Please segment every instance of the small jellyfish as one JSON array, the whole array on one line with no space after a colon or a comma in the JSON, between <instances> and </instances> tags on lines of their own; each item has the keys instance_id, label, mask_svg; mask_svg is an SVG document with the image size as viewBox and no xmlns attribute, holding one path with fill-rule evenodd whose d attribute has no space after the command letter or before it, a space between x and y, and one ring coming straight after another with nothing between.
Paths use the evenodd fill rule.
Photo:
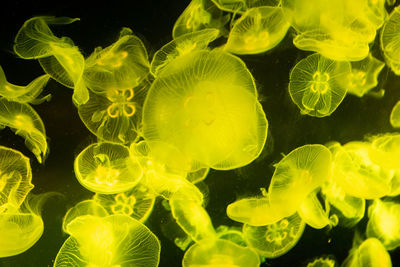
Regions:
<instances>
[{"instance_id":1,"label":"small jellyfish","mask_svg":"<svg viewBox=\"0 0 400 267\"><path fill-rule=\"evenodd\" d=\"M78 106L78 112L81 119L88 129L101 140L124 144L136 141L137 140L140 129L142 106L147 90L147 84L141 84L139 87L120 89L115 88L107 90L104 94L97 94L89 91L89 98L87 102Z\"/></svg>"},{"instance_id":2,"label":"small jellyfish","mask_svg":"<svg viewBox=\"0 0 400 267\"><path fill-rule=\"evenodd\" d=\"M323 145L314 144L312 145L307 145L296 148L283 158L280 162L276 164L275 171L272 177L268 192L271 207L280 214L281 218L289 216L296 212L296 211L310 193L322 185L331 175L331 152Z\"/></svg>"},{"instance_id":3,"label":"small jellyfish","mask_svg":"<svg viewBox=\"0 0 400 267\"><path fill-rule=\"evenodd\" d=\"M149 189L140 183L139 183L130 190L121 193L109 195L101 194L94 194L93 200L97 202L107 210L109 214L121 214L130 216L139 221L142 222L146 221L152 210L154 205L155 199L155 195L151 193Z\"/></svg>"},{"instance_id":4,"label":"small jellyfish","mask_svg":"<svg viewBox=\"0 0 400 267\"><path fill-rule=\"evenodd\" d=\"M341 266L346 267L363 267L367 266L392 267L392 263L390 255L382 244L378 239L374 238L368 238L357 247L351 249L349 255L342 264Z\"/></svg>"},{"instance_id":5,"label":"small jellyfish","mask_svg":"<svg viewBox=\"0 0 400 267\"><path fill-rule=\"evenodd\" d=\"M34 186L31 182L32 178L31 166L30 165L30 160L20 152L16 150L2 146L0 146L0 214L8 210L15 211L19 208L27 196Z\"/></svg>"},{"instance_id":6,"label":"small jellyfish","mask_svg":"<svg viewBox=\"0 0 400 267\"><path fill-rule=\"evenodd\" d=\"M329 257L319 257L313 260L313 261L308 263L306 267L334 267L338 266L336 262L333 258Z\"/></svg>"},{"instance_id":7,"label":"small jellyfish","mask_svg":"<svg viewBox=\"0 0 400 267\"><path fill-rule=\"evenodd\" d=\"M290 26L290 22L286 20L280 7L275 7L261 6L263 7L258 7L247 10L238 20L236 20L231 30L226 44L224 48L227 51L236 54L255 54L262 53L271 49L278 45L285 35Z\"/></svg>"},{"instance_id":8,"label":"small jellyfish","mask_svg":"<svg viewBox=\"0 0 400 267\"><path fill-rule=\"evenodd\" d=\"M385 22L380 33L380 40L381 48L383 52L386 62L391 69L396 75L400 75L400 62L399 58L400 54L400 33L399 29L400 21L400 8L396 7L391 13Z\"/></svg>"},{"instance_id":9,"label":"small jellyfish","mask_svg":"<svg viewBox=\"0 0 400 267\"><path fill-rule=\"evenodd\" d=\"M259 256L251 249L247 247L240 246L230 241L221 239L209 240L205 239L191 246L186 252L181 263L183 267L193 267L202 266L207 267L224 266L247 267L258 267L260 264Z\"/></svg>"},{"instance_id":10,"label":"small jellyfish","mask_svg":"<svg viewBox=\"0 0 400 267\"><path fill-rule=\"evenodd\" d=\"M400 246L400 204L394 202L375 199L372 205L368 209L368 216L369 218L366 230L367 237L373 237L379 239L387 250L393 250Z\"/></svg>"},{"instance_id":11,"label":"small jellyfish","mask_svg":"<svg viewBox=\"0 0 400 267\"><path fill-rule=\"evenodd\" d=\"M104 142L91 144L81 152L76 158L74 164L75 173L78 180L84 187L96 193L109 194L113 194L126 191L132 188L138 183L142 176L142 170L138 162L131 158L128 148L119 144Z\"/></svg>"},{"instance_id":12,"label":"small jellyfish","mask_svg":"<svg viewBox=\"0 0 400 267\"><path fill-rule=\"evenodd\" d=\"M131 90L139 85L149 72L149 65L147 52L143 43L138 37L133 34L131 29L127 28L122 28L119 39L111 45L105 48L97 47L94 51L85 61L85 67L83 77L84 82L89 89L96 93L106 93L112 90Z\"/></svg>"},{"instance_id":13,"label":"small jellyfish","mask_svg":"<svg viewBox=\"0 0 400 267\"><path fill-rule=\"evenodd\" d=\"M168 43L155 53L151 62L151 66L150 70L153 75L157 76L162 69L172 61L176 58L187 54L192 52L196 50L200 50L207 49L208 44L215 40L219 34L219 30L212 28L207 28L199 31L192 32L179 36Z\"/></svg>"},{"instance_id":14,"label":"small jellyfish","mask_svg":"<svg viewBox=\"0 0 400 267\"><path fill-rule=\"evenodd\" d=\"M367 94L374 95L370 91L377 86L378 82L378 77L382 69L384 68L385 64L379 60L375 58L371 54L363 60L355 62L351 62L351 72L348 76L348 93L355 95L359 97L362 97ZM375 95L379 93L378 91Z\"/></svg>"},{"instance_id":15,"label":"small jellyfish","mask_svg":"<svg viewBox=\"0 0 400 267\"><path fill-rule=\"evenodd\" d=\"M67 231L71 236L66 240L58 253L54 263L54 267L69 266L126 266L149 267L155 267L159 265L160 249L160 243L157 237L144 225L138 221L126 215L112 215L104 217L98 217L90 215L86 215L75 218L67 227Z\"/></svg>"},{"instance_id":16,"label":"small jellyfish","mask_svg":"<svg viewBox=\"0 0 400 267\"><path fill-rule=\"evenodd\" d=\"M29 104L9 101L4 98L0 98L0 124L3 128L8 127L13 130L15 134L19 135L25 139L25 144L30 151L35 155L39 163L43 163L47 156L49 151L46 133L42 120L36 112Z\"/></svg>"},{"instance_id":17,"label":"small jellyfish","mask_svg":"<svg viewBox=\"0 0 400 267\"><path fill-rule=\"evenodd\" d=\"M243 225L243 234L247 244L257 252L261 256L268 258L275 258L285 254L297 244L303 233L305 227L305 223L297 213L295 213L289 217L281 219L281 220L273 224L269 224L264 226L253 226L246 224Z\"/></svg>"},{"instance_id":18,"label":"small jellyfish","mask_svg":"<svg viewBox=\"0 0 400 267\"><path fill-rule=\"evenodd\" d=\"M31 82L25 86L20 86L12 84L7 81L3 70L0 65L0 95L8 100L23 103L35 103L33 104L39 103L50 98L50 94L40 99L37 99L40 94L47 83L50 77L49 75L43 75L38 77Z\"/></svg>"},{"instance_id":19,"label":"small jellyfish","mask_svg":"<svg viewBox=\"0 0 400 267\"><path fill-rule=\"evenodd\" d=\"M344 82L351 71L350 63L346 62L330 60L318 54L313 54L298 62L293 68L290 73L289 92L293 101L299 108L302 114L318 117L323 117L331 115L343 100L348 89L344 86Z\"/></svg>"},{"instance_id":20,"label":"small jellyfish","mask_svg":"<svg viewBox=\"0 0 400 267\"><path fill-rule=\"evenodd\" d=\"M218 29L222 35L226 35L227 31L224 27L230 20L230 14L224 15L222 11L217 8L211 1L203 0L192 0L190 3L176 21L173 27L172 33L173 39L185 34L192 33L205 29L210 28Z\"/></svg>"},{"instance_id":21,"label":"small jellyfish","mask_svg":"<svg viewBox=\"0 0 400 267\"><path fill-rule=\"evenodd\" d=\"M390 123L393 128L400 128L400 100L396 102L396 103L393 107L390 116Z\"/></svg>"},{"instance_id":22,"label":"small jellyfish","mask_svg":"<svg viewBox=\"0 0 400 267\"><path fill-rule=\"evenodd\" d=\"M186 55L176 59L167 66L151 85L143 107L143 135L146 140L151 141L163 142L175 147L187 158L201 166L224 170L236 168L246 165L258 157L265 143L267 133L268 123L262 108L258 101L254 81L250 73L241 60L234 56L221 51L207 51L201 50Z\"/></svg>"}]
</instances>

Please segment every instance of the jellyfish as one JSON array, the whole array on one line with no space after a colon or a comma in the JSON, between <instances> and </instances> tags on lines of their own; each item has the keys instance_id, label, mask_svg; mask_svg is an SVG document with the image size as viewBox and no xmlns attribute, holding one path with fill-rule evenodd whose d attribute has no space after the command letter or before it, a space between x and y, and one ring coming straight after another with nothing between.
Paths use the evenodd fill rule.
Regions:
<instances>
[{"instance_id":1,"label":"jellyfish","mask_svg":"<svg viewBox=\"0 0 400 267\"><path fill-rule=\"evenodd\" d=\"M207 28L201 30L181 35L174 39L170 42L165 45L159 50L155 53L151 62L151 66L150 70L153 75L157 76L160 71L170 62L176 58L187 54L193 51L198 50L202 50L207 48L208 44L215 40L219 34L219 30L212 28Z\"/></svg>"},{"instance_id":2,"label":"jellyfish","mask_svg":"<svg viewBox=\"0 0 400 267\"><path fill-rule=\"evenodd\" d=\"M244 238L241 228L233 226L219 225L216 230L217 235L217 239L221 239L230 241L238 245L245 247L247 246L247 244Z\"/></svg>"},{"instance_id":3,"label":"jellyfish","mask_svg":"<svg viewBox=\"0 0 400 267\"><path fill-rule=\"evenodd\" d=\"M53 266L126 266L149 267L155 267L159 265L160 249L160 243L157 237L143 224L129 216L123 215L112 215L104 217L98 217L90 215L87 215L78 217L68 224L67 231L71 236L66 240L58 253Z\"/></svg>"},{"instance_id":4,"label":"jellyfish","mask_svg":"<svg viewBox=\"0 0 400 267\"><path fill-rule=\"evenodd\" d=\"M271 207L283 218L291 215L295 212L310 193L322 185L326 179L329 179L331 172L331 153L324 145L312 144L299 147L295 149L283 158L280 162L276 164L275 171L272 177L268 192Z\"/></svg>"},{"instance_id":5,"label":"jellyfish","mask_svg":"<svg viewBox=\"0 0 400 267\"><path fill-rule=\"evenodd\" d=\"M106 142L100 142L87 146L76 158L74 164L75 173L78 180L84 187L96 193L109 194L114 194L126 191L132 188L138 183L142 176L142 170L139 164L135 159L130 157L129 149L123 145Z\"/></svg>"},{"instance_id":6,"label":"jellyfish","mask_svg":"<svg viewBox=\"0 0 400 267\"><path fill-rule=\"evenodd\" d=\"M267 6L277 6L280 4L280 0L212 0L213 3L220 9L227 12L238 13L243 13L252 8Z\"/></svg>"},{"instance_id":7,"label":"jellyfish","mask_svg":"<svg viewBox=\"0 0 400 267\"><path fill-rule=\"evenodd\" d=\"M290 26L289 20L287 21L282 12L281 7L275 7L263 6L249 9L237 20L235 22L231 30L226 44L224 48L227 51L236 54L255 54L262 53L271 49L278 45L285 35Z\"/></svg>"},{"instance_id":8,"label":"jellyfish","mask_svg":"<svg viewBox=\"0 0 400 267\"><path fill-rule=\"evenodd\" d=\"M230 14L224 15L222 11L217 8L211 1L205 0L192 0L190 3L176 21L173 27L172 33L173 39L175 39L180 36L186 34L209 28L218 29L222 35L226 35L227 33L226 29L224 29L225 24L229 23L230 18Z\"/></svg>"},{"instance_id":9,"label":"jellyfish","mask_svg":"<svg viewBox=\"0 0 400 267\"><path fill-rule=\"evenodd\" d=\"M104 207L97 202L93 200L85 200L78 203L74 206L68 210L63 219L62 226L63 231L67 233L67 230L68 224L72 222L75 218L86 215L91 215L99 217L104 217L110 215Z\"/></svg>"},{"instance_id":10,"label":"jellyfish","mask_svg":"<svg viewBox=\"0 0 400 267\"><path fill-rule=\"evenodd\" d=\"M400 38L400 31L398 30L400 22L400 10L397 6L390 14L382 28L380 35L380 42L383 53L387 64L396 75L400 75L400 62L399 58L400 54L400 44L399 46Z\"/></svg>"},{"instance_id":11,"label":"jellyfish","mask_svg":"<svg viewBox=\"0 0 400 267\"><path fill-rule=\"evenodd\" d=\"M393 128L400 128L400 100L396 102L396 103L393 107L390 116L390 123Z\"/></svg>"},{"instance_id":12,"label":"jellyfish","mask_svg":"<svg viewBox=\"0 0 400 267\"><path fill-rule=\"evenodd\" d=\"M143 107L143 135L146 140L166 143L174 147L194 164L197 162L199 166L225 170L237 168L248 164L258 157L265 143L267 132L268 123L257 96L253 78L241 60L236 57L221 51L197 51L176 59L167 66L151 85Z\"/></svg>"},{"instance_id":13,"label":"jellyfish","mask_svg":"<svg viewBox=\"0 0 400 267\"><path fill-rule=\"evenodd\" d=\"M32 190L34 186L31 182L32 178L31 166L30 165L30 160L19 151L6 147L0 145L0 214L8 210L14 211L18 209L27 197L28 193Z\"/></svg>"},{"instance_id":14,"label":"jellyfish","mask_svg":"<svg viewBox=\"0 0 400 267\"><path fill-rule=\"evenodd\" d=\"M252 249L238 245L230 241L221 239L211 240L205 239L191 246L186 252L181 263L183 267L191 267L202 266L206 267L219 266L252 267L256 267L260 265L259 257Z\"/></svg>"},{"instance_id":15,"label":"jellyfish","mask_svg":"<svg viewBox=\"0 0 400 267\"><path fill-rule=\"evenodd\" d=\"M341 266L346 267L357 267L372 266L387 267L391 267L392 265L391 259L389 254L385 248L379 240L375 238L368 238L357 247L353 247L349 255L345 260Z\"/></svg>"},{"instance_id":16,"label":"jellyfish","mask_svg":"<svg viewBox=\"0 0 400 267\"><path fill-rule=\"evenodd\" d=\"M111 45L105 48L97 47L94 51L85 61L85 67L83 77L85 84L92 92L104 94L113 93L113 90L120 90L123 92L128 92L140 85L142 81L149 73L149 65L147 52L143 43L138 37L133 34L131 29L127 28L122 28L119 39Z\"/></svg>"},{"instance_id":17,"label":"jellyfish","mask_svg":"<svg viewBox=\"0 0 400 267\"><path fill-rule=\"evenodd\" d=\"M339 145L332 148L333 160L332 176L336 184L348 195L360 198L369 199L379 198L388 194L392 188L390 183L393 175L391 171L382 168L371 160L370 155L371 144L366 142L351 142L341 146Z\"/></svg>"},{"instance_id":18,"label":"jellyfish","mask_svg":"<svg viewBox=\"0 0 400 267\"><path fill-rule=\"evenodd\" d=\"M308 263L306 267L333 267L337 266L337 264L335 260L333 258L329 257L319 257L313 260L313 261Z\"/></svg>"},{"instance_id":19,"label":"jellyfish","mask_svg":"<svg viewBox=\"0 0 400 267\"><path fill-rule=\"evenodd\" d=\"M292 215L282 219L275 223L262 226L253 226L246 224L244 224L242 229L244 237L249 247L253 248L260 256L268 258L275 258L284 255L297 244L303 233L306 224L296 212Z\"/></svg>"},{"instance_id":20,"label":"jellyfish","mask_svg":"<svg viewBox=\"0 0 400 267\"><path fill-rule=\"evenodd\" d=\"M387 250L393 250L400 246L400 204L390 201L383 201L379 199L375 199L372 205L368 209L368 216L369 218L366 230L367 237L371 238L375 238L379 239Z\"/></svg>"},{"instance_id":21,"label":"jellyfish","mask_svg":"<svg viewBox=\"0 0 400 267\"><path fill-rule=\"evenodd\" d=\"M50 76L46 74L38 77L31 82L25 86L20 86L12 84L7 81L3 70L0 65L0 95L8 100L23 103L31 103L35 104L40 103L44 100L50 99L50 94L40 99L37 99L40 94L47 83L50 77Z\"/></svg>"},{"instance_id":22,"label":"jellyfish","mask_svg":"<svg viewBox=\"0 0 400 267\"><path fill-rule=\"evenodd\" d=\"M15 134L19 135L25 139L25 144L30 151L35 155L39 163L43 163L48 154L49 150L46 138L46 132L41 118L29 104L9 101L4 98L0 98L0 126L4 127L8 127L13 130Z\"/></svg>"},{"instance_id":23,"label":"jellyfish","mask_svg":"<svg viewBox=\"0 0 400 267\"><path fill-rule=\"evenodd\" d=\"M351 62L351 72L348 77L348 93L355 95L359 97L362 97L367 94L374 95L370 90L376 87L378 83L378 77L382 69L384 68L385 64L379 60L375 58L371 54L363 60L355 62ZM379 92L374 94L379 96ZM381 94L384 92L383 90Z\"/></svg>"},{"instance_id":24,"label":"jellyfish","mask_svg":"<svg viewBox=\"0 0 400 267\"><path fill-rule=\"evenodd\" d=\"M139 221L144 222L148 217L153 209L154 204L155 200L155 195L150 192L150 189L140 183L129 190L128 191L110 195L100 194L94 194L93 200L103 207L110 214L121 214L130 216Z\"/></svg>"},{"instance_id":25,"label":"jellyfish","mask_svg":"<svg viewBox=\"0 0 400 267\"><path fill-rule=\"evenodd\" d=\"M399 162L400 152L400 134L396 133L386 133L375 136L369 137L370 144L371 144L369 148L368 153L370 160L375 164L386 170L400 170Z\"/></svg>"},{"instance_id":26,"label":"jellyfish","mask_svg":"<svg viewBox=\"0 0 400 267\"><path fill-rule=\"evenodd\" d=\"M299 108L302 114L318 117L323 117L331 115L343 100L347 92L347 88L344 83L351 70L350 63L341 61L334 61L317 54L313 54L298 62L293 68L290 73L289 92L293 101Z\"/></svg>"},{"instance_id":27,"label":"jellyfish","mask_svg":"<svg viewBox=\"0 0 400 267\"><path fill-rule=\"evenodd\" d=\"M65 86L74 89L73 101L78 105L84 103L88 100L87 90L83 83L82 78L85 63L83 56L70 38L66 37L57 37L53 34L48 25L67 25L79 20L78 18L43 16L38 16L30 19L25 22L15 37L14 46L14 50L17 55L24 59L38 59L43 69L55 80Z\"/></svg>"}]
</instances>

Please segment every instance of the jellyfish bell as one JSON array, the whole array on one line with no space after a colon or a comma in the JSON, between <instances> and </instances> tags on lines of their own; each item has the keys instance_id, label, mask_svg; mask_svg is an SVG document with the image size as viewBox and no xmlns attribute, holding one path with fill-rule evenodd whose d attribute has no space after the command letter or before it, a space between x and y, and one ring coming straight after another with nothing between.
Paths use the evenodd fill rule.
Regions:
<instances>
[{"instance_id":1,"label":"jellyfish bell","mask_svg":"<svg viewBox=\"0 0 400 267\"><path fill-rule=\"evenodd\" d=\"M155 80L150 88L143 107L143 132L145 140L154 141L161 141L174 146L183 153L186 157L198 162L204 166L216 169L231 169L246 165L258 157L265 143L268 124L264 113L260 104L257 100L257 96L253 78L241 60L236 57L220 51L197 51L181 57L170 63Z\"/></svg>"}]
</instances>

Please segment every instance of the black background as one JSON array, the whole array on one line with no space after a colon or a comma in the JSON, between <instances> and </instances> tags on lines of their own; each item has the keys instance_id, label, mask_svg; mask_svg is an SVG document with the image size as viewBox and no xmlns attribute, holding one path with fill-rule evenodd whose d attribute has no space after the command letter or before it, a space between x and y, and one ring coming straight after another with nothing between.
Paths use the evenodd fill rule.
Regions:
<instances>
[{"instance_id":1,"label":"black background","mask_svg":"<svg viewBox=\"0 0 400 267\"><path fill-rule=\"evenodd\" d=\"M266 146L260 158L250 165L234 171L211 171L205 182L209 190L207 209L215 227L220 225L241 226L226 217L225 209L228 204L241 197L259 194L259 187L268 187L274 164L293 149L304 144L323 143L334 140L343 143L355 140L362 140L364 136L393 131L389 123L389 115L392 107L400 97L400 79L386 68L381 72L379 87L387 90L382 100L370 97L359 98L348 95L332 116L319 119L301 115L288 94L289 71L298 61L311 53L297 50L292 44L293 31L289 31L286 37L278 47L264 54L242 57L255 78L263 107L269 122L269 134ZM43 73L38 61L18 59L12 52L13 39L25 20L40 15L79 17L81 20L70 25L51 28L57 36L70 36L86 57L98 46L108 46L118 38L121 27L130 27L144 42L150 57L163 45L170 41L174 22L185 8L189 1L148 0L138 1L109 1L105 3L81 1L55 1L51 3L36 1L5 1L0 9L0 63L9 82L24 85ZM62 218L67 210L79 201L90 198L92 193L83 188L74 177L73 160L82 149L96 140L80 120L76 110L71 101L72 91L51 80L45 90L53 95L52 100L34 107L43 120L49 140L50 154L44 165L39 165L31 153L25 148L23 140L7 129L0 131L0 144L17 149L30 157L33 170L34 193L59 192L64 196L53 198L44 205L42 213L45 227L43 236L31 249L19 255L0 259L0 266L51 266L61 245L68 236L61 231ZM331 230L317 230L307 227L300 241L291 251L279 258L267 261L261 266L304 266L313 258L324 255L331 255L341 264L352 245L354 231L365 232L366 217L354 229L346 229L338 227ZM170 216L157 201L153 212L146 224L159 238L162 244L160 266L165 267L181 266L181 260L184 254L170 239ZM396 250L391 253L394 266L399 266L400 254ZM371 49L375 57L382 58L377 41Z\"/></svg>"}]
</instances>

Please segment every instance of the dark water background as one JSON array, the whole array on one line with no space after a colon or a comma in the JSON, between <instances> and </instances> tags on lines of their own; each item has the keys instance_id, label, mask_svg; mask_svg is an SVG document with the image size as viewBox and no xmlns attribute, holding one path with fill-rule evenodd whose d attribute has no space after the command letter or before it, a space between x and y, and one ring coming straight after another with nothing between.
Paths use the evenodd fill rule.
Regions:
<instances>
[{"instance_id":1,"label":"dark water background","mask_svg":"<svg viewBox=\"0 0 400 267\"><path fill-rule=\"evenodd\" d=\"M287 154L293 149L304 144L323 143L334 140L344 143L354 140L362 140L364 136L393 131L388 121L391 109L400 96L400 79L386 68L381 73L379 87L387 90L382 100L370 97L359 98L348 95L334 113L329 117L320 119L300 115L299 111L288 95L289 70L299 61L310 53L297 50L291 43L293 32L289 31L286 37L278 47L264 54L242 57L255 78L264 110L269 122L269 134L266 147L260 159L248 166L234 171L211 171L205 182L209 189L209 202L207 208L215 227L220 225L241 226L226 217L225 206L241 197L258 194L260 187L268 187L274 164L282 158L281 153ZM38 61L18 59L12 52L13 39L25 20L38 15L78 17L82 20L69 25L51 28L57 36L69 36L87 57L97 45L105 47L117 40L121 27L129 27L143 40L151 57L158 48L170 41L173 24L190 1L167 1L135 0L126 2L110 1L105 5L98 2L91 3L82 1L54 1L50 4L37 1L7 1L7 6L0 6L0 63L4 70L9 82L24 85L43 73ZM39 165L31 153L25 148L23 140L7 129L0 131L0 144L19 150L31 158L34 188L32 193L59 192L65 197L52 198L43 208L44 233L40 240L29 250L19 255L0 259L0 267L17 266L52 266L57 253L67 236L61 229L62 218L67 210L79 201L90 198L93 194L78 184L73 171L74 157L85 147L96 140L80 120L76 109L71 102L72 91L51 80L44 91L53 94L52 100L34 107L43 120L49 138L50 154L44 165ZM338 227L331 230L315 230L307 226L299 243L284 256L266 262L261 266L305 266L309 260L322 255L332 255L341 264L351 247L355 229L364 233L366 221L365 217L354 229L346 229ZM162 248L160 266L165 267L181 266L181 260L184 253L163 233L170 225L170 216L157 200L153 213L146 224L160 239ZM400 266L400 252L396 250L391 253L393 266ZM372 49L374 56L381 59L379 47L376 43Z\"/></svg>"}]
</instances>

